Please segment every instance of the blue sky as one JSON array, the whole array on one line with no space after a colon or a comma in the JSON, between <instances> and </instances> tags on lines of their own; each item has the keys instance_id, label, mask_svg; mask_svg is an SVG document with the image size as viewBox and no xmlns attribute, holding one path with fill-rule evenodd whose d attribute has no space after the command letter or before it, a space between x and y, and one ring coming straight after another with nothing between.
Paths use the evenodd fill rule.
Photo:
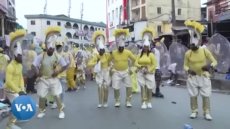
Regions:
<instances>
[{"instance_id":1,"label":"blue sky","mask_svg":"<svg viewBox=\"0 0 230 129\"><path fill-rule=\"evenodd\" d=\"M106 11L105 13L106 8L106 4L105 0L76 0L72 0L71 7L71 14L70 16L74 18L80 18L80 13L81 3L84 1L84 14L83 19L86 20L98 22L102 21L105 22L106 20ZM45 4L45 0L16 0L16 14L18 19L17 22L21 24L25 29L27 25L26 19L24 17L25 14L43 14L43 9ZM67 15L68 13L68 1L70 0L46 0L48 1L47 8L47 14L55 15L59 14L63 14ZM208 0L201 0L201 3L203 3L207 1Z\"/></svg>"}]
</instances>

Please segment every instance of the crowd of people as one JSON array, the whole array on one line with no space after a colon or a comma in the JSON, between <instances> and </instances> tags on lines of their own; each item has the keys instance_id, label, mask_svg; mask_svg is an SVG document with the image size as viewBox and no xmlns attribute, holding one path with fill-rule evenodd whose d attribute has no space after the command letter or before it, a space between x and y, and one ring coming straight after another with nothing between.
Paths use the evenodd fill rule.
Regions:
<instances>
[{"instance_id":1,"label":"crowd of people","mask_svg":"<svg viewBox=\"0 0 230 129\"><path fill-rule=\"evenodd\" d=\"M46 32L46 38L43 44L40 45L43 50L41 53L36 53L34 49L34 44L30 44L28 49L21 48L20 40L26 34L21 32L17 38L17 31L11 38L11 46L13 46L11 52L11 60L7 55L3 53L4 49L0 49L1 67L1 85L4 85L5 94L10 103L17 97L21 95L25 95L29 93L37 93L39 100L38 104L39 110L37 117L42 119L46 114L46 108L47 104L52 104L52 108L58 108L59 115L57 116L61 119L65 118L64 110L65 106L64 93L78 90L81 86L85 89L86 73L90 73L91 79L96 81L98 88L98 108L108 107L108 102L109 88L111 85L114 90L115 107L119 108L121 106L120 99L120 93L121 87L126 87L126 101L125 105L128 109L132 107L132 93L140 90L141 94L141 109L152 109L152 96L164 98L164 96L160 91L161 80L160 61L160 53L155 44L161 40L158 39L154 40L154 34L152 30L148 28L143 30L142 37L143 41L138 47L138 52L134 53L130 50L126 48L125 42L129 32L125 29L119 29L115 30L114 35L116 39L116 48L107 48L105 45L106 41L103 32L99 31L94 32L93 40L94 44L89 50L78 47L74 47L72 44L68 44L60 34L61 30L57 27L49 27ZM190 26L190 31L193 32L191 36L190 49L186 52L184 62L184 70L188 73L187 88L189 92L192 112L189 118L196 119L198 114L198 107L197 98L199 94L203 97L203 103L204 117L208 120L212 120L210 113L210 102L209 98L211 94L211 82L209 78L209 70L217 65L217 62L208 49L200 47L200 40L198 36L202 32ZM11 115L7 124L7 129L20 128L15 125L16 119ZM175 73L174 69L170 68L171 73ZM208 59L212 64L207 64ZM176 66L176 64L170 67Z\"/></svg>"}]
</instances>

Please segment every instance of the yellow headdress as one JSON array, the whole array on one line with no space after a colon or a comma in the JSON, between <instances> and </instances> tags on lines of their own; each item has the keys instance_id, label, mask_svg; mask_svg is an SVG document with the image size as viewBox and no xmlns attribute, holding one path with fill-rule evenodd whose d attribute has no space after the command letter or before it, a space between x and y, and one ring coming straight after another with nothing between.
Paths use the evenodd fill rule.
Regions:
<instances>
[{"instance_id":1,"label":"yellow headdress","mask_svg":"<svg viewBox=\"0 0 230 129\"><path fill-rule=\"evenodd\" d=\"M187 20L187 22L186 20L184 24L186 24L184 25L188 27L190 36L191 40L190 38L190 43L195 43L195 45L199 45L200 41L201 43L202 35L200 35L204 32L205 28L205 26L198 22L194 21Z\"/></svg>"},{"instance_id":2,"label":"yellow headdress","mask_svg":"<svg viewBox=\"0 0 230 129\"><path fill-rule=\"evenodd\" d=\"M12 43L19 38L24 37L26 34L26 30L21 29L19 30L14 31L16 32L12 32L9 34L10 38L10 42Z\"/></svg>"},{"instance_id":3,"label":"yellow headdress","mask_svg":"<svg viewBox=\"0 0 230 129\"><path fill-rule=\"evenodd\" d=\"M93 40L92 38L93 42L93 44L94 42L96 46L99 46L100 43L103 43L105 46L105 35L103 31L95 31L93 34Z\"/></svg>"},{"instance_id":4,"label":"yellow headdress","mask_svg":"<svg viewBox=\"0 0 230 129\"><path fill-rule=\"evenodd\" d=\"M125 41L126 39L129 35L129 29L116 29L116 31L115 29L113 34L115 37L116 42L118 46L123 46L121 47L125 46Z\"/></svg>"},{"instance_id":5,"label":"yellow headdress","mask_svg":"<svg viewBox=\"0 0 230 129\"><path fill-rule=\"evenodd\" d=\"M21 29L19 30L14 31L16 32L12 32L9 34L10 38L10 57L13 58L16 53L19 54L23 53L20 51L22 51L21 47L21 43L20 43L23 38L24 38L26 34L26 30Z\"/></svg>"},{"instance_id":6,"label":"yellow headdress","mask_svg":"<svg viewBox=\"0 0 230 129\"><path fill-rule=\"evenodd\" d=\"M145 36L149 36L149 40L151 40L155 34L153 30L149 28L145 28L142 32L142 38L143 40Z\"/></svg>"},{"instance_id":7,"label":"yellow headdress","mask_svg":"<svg viewBox=\"0 0 230 129\"><path fill-rule=\"evenodd\" d=\"M59 36L61 32L61 27L57 26L50 26L52 27L48 27L45 32L46 37L45 40L45 44L46 44L48 48L54 48L54 47Z\"/></svg>"}]
</instances>

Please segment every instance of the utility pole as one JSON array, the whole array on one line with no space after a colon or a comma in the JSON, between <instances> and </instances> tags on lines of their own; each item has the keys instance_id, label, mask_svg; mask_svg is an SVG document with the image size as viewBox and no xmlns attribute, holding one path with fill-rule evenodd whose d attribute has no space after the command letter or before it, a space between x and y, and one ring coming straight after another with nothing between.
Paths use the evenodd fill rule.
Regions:
<instances>
[{"instance_id":1,"label":"utility pole","mask_svg":"<svg viewBox=\"0 0 230 129\"><path fill-rule=\"evenodd\" d=\"M176 26L176 20L175 7L175 0L172 0L172 27L175 26ZM173 36L173 42L177 41L176 40L176 36L174 34Z\"/></svg>"},{"instance_id":2,"label":"utility pole","mask_svg":"<svg viewBox=\"0 0 230 129\"><path fill-rule=\"evenodd\" d=\"M82 2L80 14L81 15L81 19L80 30L83 35L84 35L82 27L83 22L82 24L83 20L83 13L84 9L83 6L84 8L83 2ZM82 40L82 35L81 38Z\"/></svg>"},{"instance_id":3,"label":"utility pole","mask_svg":"<svg viewBox=\"0 0 230 129\"><path fill-rule=\"evenodd\" d=\"M44 10L43 13L46 14L47 14L47 0L45 0Z\"/></svg>"},{"instance_id":4,"label":"utility pole","mask_svg":"<svg viewBox=\"0 0 230 129\"><path fill-rule=\"evenodd\" d=\"M69 0L69 4L68 13L68 17L70 17L71 9L71 0Z\"/></svg>"},{"instance_id":5,"label":"utility pole","mask_svg":"<svg viewBox=\"0 0 230 129\"><path fill-rule=\"evenodd\" d=\"M172 0L172 25L175 26L176 24L176 20L175 7L175 0Z\"/></svg>"}]
</instances>

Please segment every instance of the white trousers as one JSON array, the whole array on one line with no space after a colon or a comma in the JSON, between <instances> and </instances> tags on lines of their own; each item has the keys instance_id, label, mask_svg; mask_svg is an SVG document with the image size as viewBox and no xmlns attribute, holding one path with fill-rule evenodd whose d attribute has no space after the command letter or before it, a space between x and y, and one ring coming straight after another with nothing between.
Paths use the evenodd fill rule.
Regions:
<instances>
[{"instance_id":1,"label":"white trousers","mask_svg":"<svg viewBox=\"0 0 230 129\"><path fill-rule=\"evenodd\" d=\"M11 104L14 100L14 99L18 97L20 95L18 93L14 93L7 90L4 90L6 98L10 101Z\"/></svg>"},{"instance_id":2,"label":"white trousers","mask_svg":"<svg viewBox=\"0 0 230 129\"><path fill-rule=\"evenodd\" d=\"M38 93L39 97L44 98L48 95L49 92L51 94L49 95L58 96L62 93L62 86L58 78L52 78L48 79L40 78L40 79L36 86L37 90L37 95Z\"/></svg>"},{"instance_id":3,"label":"white trousers","mask_svg":"<svg viewBox=\"0 0 230 129\"><path fill-rule=\"evenodd\" d=\"M112 87L117 90L121 88L121 85L124 85L126 87L131 87L131 79L129 73L129 71L127 70L123 71L115 71L112 76Z\"/></svg>"},{"instance_id":4,"label":"white trousers","mask_svg":"<svg viewBox=\"0 0 230 129\"><path fill-rule=\"evenodd\" d=\"M146 75L141 72L138 72L137 74L137 78L139 86L143 87L146 86L147 86L148 89L153 89L153 91L155 91L156 85L155 78L155 74L146 74Z\"/></svg>"},{"instance_id":5,"label":"white trousers","mask_svg":"<svg viewBox=\"0 0 230 129\"><path fill-rule=\"evenodd\" d=\"M104 86L109 86L111 82L110 73L109 69L102 69L100 72L96 73L96 78L95 76L96 82L99 86L102 86L104 83Z\"/></svg>"},{"instance_id":6,"label":"white trousers","mask_svg":"<svg viewBox=\"0 0 230 129\"><path fill-rule=\"evenodd\" d=\"M206 97L210 97L211 95L212 86L211 88L211 82L210 78L204 76L200 76L196 75L197 76L189 76L187 80L187 87L189 94L191 97L195 97L199 95L200 93L200 95Z\"/></svg>"}]
</instances>

